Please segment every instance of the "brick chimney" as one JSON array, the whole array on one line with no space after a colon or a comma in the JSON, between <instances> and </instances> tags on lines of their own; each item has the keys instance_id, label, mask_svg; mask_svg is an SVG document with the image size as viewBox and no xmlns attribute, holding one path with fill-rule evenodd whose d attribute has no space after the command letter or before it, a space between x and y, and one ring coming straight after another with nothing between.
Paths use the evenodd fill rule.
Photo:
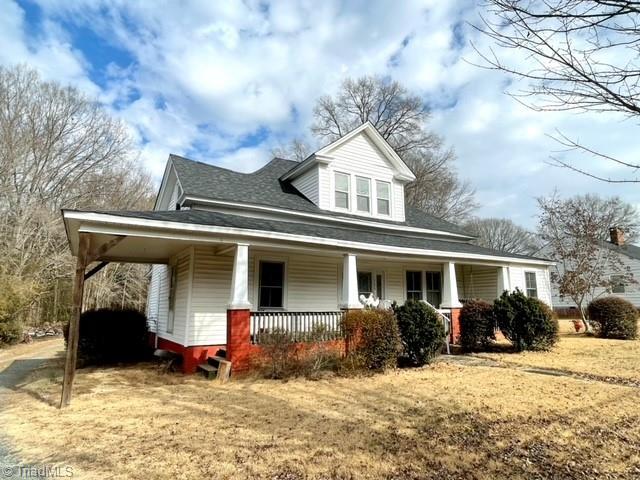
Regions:
<instances>
[{"instance_id":1,"label":"brick chimney","mask_svg":"<svg viewBox=\"0 0 640 480\"><path fill-rule=\"evenodd\" d=\"M609 229L611 243L615 245L620 246L624 245L624 232L621 228L617 227L613 227Z\"/></svg>"}]
</instances>

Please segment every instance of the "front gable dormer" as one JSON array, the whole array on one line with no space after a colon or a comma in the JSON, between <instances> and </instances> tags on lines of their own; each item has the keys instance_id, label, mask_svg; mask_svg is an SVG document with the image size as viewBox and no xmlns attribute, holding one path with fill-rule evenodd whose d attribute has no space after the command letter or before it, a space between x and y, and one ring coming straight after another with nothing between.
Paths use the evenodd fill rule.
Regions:
<instances>
[{"instance_id":1,"label":"front gable dormer","mask_svg":"<svg viewBox=\"0 0 640 480\"><path fill-rule=\"evenodd\" d=\"M288 181L302 194L321 209L369 218L397 221L405 221L404 186L415 179L413 173L374 127L368 122L318 151L283 176L281 180Z\"/></svg>"}]
</instances>

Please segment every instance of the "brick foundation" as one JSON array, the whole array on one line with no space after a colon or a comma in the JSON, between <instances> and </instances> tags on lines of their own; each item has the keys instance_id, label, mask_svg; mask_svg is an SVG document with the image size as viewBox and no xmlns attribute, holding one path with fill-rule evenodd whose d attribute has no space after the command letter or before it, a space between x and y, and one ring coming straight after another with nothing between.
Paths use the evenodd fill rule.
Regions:
<instances>
[{"instance_id":1,"label":"brick foundation","mask_svg":"<svg viewBox=\"0 0 640 480\"><path fill-rule=\"evenodd\" d=\"M158 343L157 345L159 349L167 350L175 353L181 355L183 359L182 368L183 373L188 374L194 374L197 370L197 366L202 363L206 363L207 359L208 358L215 355L219 350L223 350L227 347L224 345L193 346L186 347L177 343L161 337L158 337ZM152 336L151 343L153 345L155 340Z\"/></svg>"},{"instance_id":2,"label":"brick foundation","mask_svg":"<svg viewBox=\"0 0 640 480\"><path fill-rule=\"evenodd\" d=\"M461 308L451 308L451 326L450 339L450 343L457 345L460 343L460 336L461 332L460 323L460 314Z\"/></svg>"}]
</instances>

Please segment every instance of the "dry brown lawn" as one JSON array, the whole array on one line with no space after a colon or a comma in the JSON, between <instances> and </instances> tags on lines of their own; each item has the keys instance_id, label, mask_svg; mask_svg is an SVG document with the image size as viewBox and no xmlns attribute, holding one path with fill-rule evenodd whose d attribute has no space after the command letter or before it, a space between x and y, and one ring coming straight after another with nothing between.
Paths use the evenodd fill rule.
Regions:
<instances>
[{"instance_id":1,"label":"dry brown lawn","mask_svg":"<svg viewBox=\"0 0 640 480\"><path fill-rule=\"evenodd\" d=\"M508 365L512 364L533 367L549 368L558 370L621 380L640 385L640 341L630 341L601 339L576 333L569 321L560 321L561 328L560 343L558 347L549 352L524 352L516 355L511 353L485 353L474 355L483 358L489 358Z\"/></svg>"},{"instance_id":2,"label":"dry brown lawn","mask_svg":"<svg viewBox=\"0 0 640 480\"><path fill-rule=\"evenodd\" d=\"M61 411L53 406L59 399L60 368L48 367L35 372L11 397L8 407L0 414L2 430L17 448L22 461L73 466L75 478L171 479L178 478L409 478L514 479L545 478L640 478L640 389L598 381L529 373L513 368L437 363L429 367L355 378L329 378L318 381L299 379L287 382L252 379L236 380L223 386L197 377L159 374L153 366L78 371L73 406ZM576 336L563 338L557 349L548 354L509 355L510 362L531 361L560 366L592 367L597 372L620 369L623 376L638 375L638 341L622 345ZM616 351L616 362L610 362L606 350Z\"/></svg>"}]
</instances>

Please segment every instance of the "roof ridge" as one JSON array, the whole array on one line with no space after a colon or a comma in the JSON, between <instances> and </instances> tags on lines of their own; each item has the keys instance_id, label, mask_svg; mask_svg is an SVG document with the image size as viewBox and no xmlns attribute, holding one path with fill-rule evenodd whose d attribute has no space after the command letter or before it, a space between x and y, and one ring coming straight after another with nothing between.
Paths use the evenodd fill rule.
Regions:
<instances>
[{"instance_id":1,"label":"roof ridge","mask_svg":"<svg viewBox=\"0 0 640 480\"><path fill-rule=\"evenodd\" d=\"M258 173L262 171L267 167L276 161L284 161L294 163L298 163L300 162L279 157L274 157L261 167L251 172L242 172L225 167L208 163L200 160L196 160L172 153L169 155L171 159L175 159L174 158L197 164L214 169L227 171L228 172L239 175L253 175Z\"/></svg>"}]
</instances>

